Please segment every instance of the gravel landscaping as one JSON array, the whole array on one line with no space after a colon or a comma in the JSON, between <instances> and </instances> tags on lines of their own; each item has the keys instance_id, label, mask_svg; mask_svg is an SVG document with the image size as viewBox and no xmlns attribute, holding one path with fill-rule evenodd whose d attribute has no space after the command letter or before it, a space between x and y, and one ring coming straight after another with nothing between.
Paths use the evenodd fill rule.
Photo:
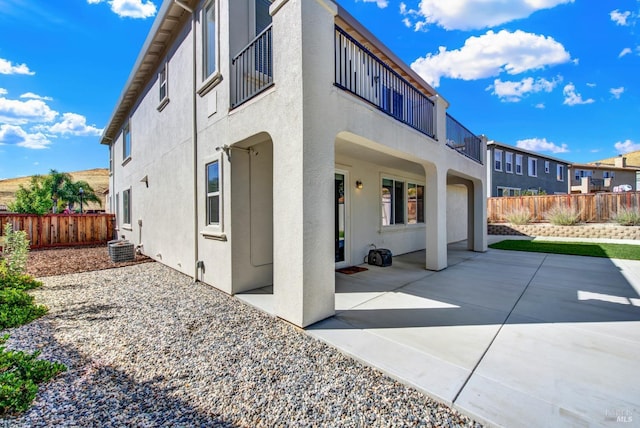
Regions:
<instances>
[{"instance_id":1,"label":"gravel landscaping","mask_svg":"<svg viewBox=\"0 0 640 428\"><path fill-rule=\"evenodd\" d=\"M99 427L134 426L144 427L175 426L265 427L282 426L480 426L474 421L371 368L366 367L291 325L257 310L205 284L192 282L190 278L158 263L145 263L125 267L41 278L45 286L32 291L38 302L51 308L48 315L24 326L3 332L12 334L8 347L30 351L41 350L43 358L64 363L70 369L42 387L31 409L16 418L0 420L0 425L35 427L56 426Z\"/></svg>"}]
</instances>

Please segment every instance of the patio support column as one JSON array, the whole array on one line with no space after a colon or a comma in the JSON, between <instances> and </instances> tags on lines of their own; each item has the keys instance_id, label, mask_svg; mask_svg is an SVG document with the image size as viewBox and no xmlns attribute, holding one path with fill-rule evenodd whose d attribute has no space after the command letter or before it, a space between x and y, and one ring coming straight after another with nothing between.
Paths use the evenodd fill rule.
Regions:
<instances>
[{"instance_id":1,"label":"patio support column","mask_svg":"<svg viewBox=\"0 0 640 428\"><path fill-rule=\"evenodd\" d=\"M338 12L333 3L319 0L283 0L274 2L270 10L273 16L274 46L274 80L277 86L278 98L293 118L278 130L278 136L274 138L273 176L274 242L274 294L276 315L300 327L305 327L334 314L335 272L334 224L335 190L334 176L335 170L334 147L335 133L321 120L329 103L326 99L333 80L334 15Z\"/></svg>"},{"instance_id":2,"label":"patio support column","mask_svg":"<svg viewBox=\"0 0 640 428\"><path fill-rule=\"evenodd\" d=\"M487 215L486 196L486 189L481 181L472 180L468 188L468 249L473 251L482 252L487 251L487 232L486 219Z\"/></svg>"},{"instance_id":3,"label":"patio support column","mask_svg":"<svg viewBox=\"0 0 640 428\"><path fill-rule=\"evenodd\" d=\"M447 181L446 172L439 168L434 164L424 164L426 180L425 197L426 250L426 269L438 271L447 268L447 203L446 199L447 191Z\"/></svg>"}]
</instances>

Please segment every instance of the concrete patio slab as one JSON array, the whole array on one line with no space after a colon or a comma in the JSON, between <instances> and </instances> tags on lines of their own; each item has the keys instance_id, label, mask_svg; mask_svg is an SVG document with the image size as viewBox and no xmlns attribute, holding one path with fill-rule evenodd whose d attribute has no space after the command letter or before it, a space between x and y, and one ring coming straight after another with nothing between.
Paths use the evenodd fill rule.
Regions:
<instances>
[{"instance_id":1,"label":"concrete patio slab","mask_svg":"<svg viewBox=\"0 0 640 428\"><path fill-rule=\"evenodd\" d=\"M336 274L336 315L306 329L307 333L461 411L490 426L522 427L591 426L640 426L640 373L638 366L640 347L640 262L634 261L494 250L479 254L467 251L465 242L449 246L449 268L438 272L424 271L425 251L394 257L392 267L383 268L365 265L369 270L351 275ZM269 311L269 288L238 297Z\"/></svg>"},{"instance_id":2,"label":"concrete patio slab","mask_svg":"<svg viewBox=\"0 0 640 428\"><path fill-rule=\"evenodd\" d=\"M392 339L386 338L369 329L356 329L339 317L334 317L316 324L307 330L308 333L338 348L343 352L368 365L373 366L399 380L423 391L429 390L429 395L448 404L452 404L452 399L463 385L471 371L450 362L411 347Z\"/></svg>"},{"instance_id":3,"label":"concrete patio slab","mask_svg":"<svg viewBox=\"0 0 640 428\"><path fill-rule=\"evenodd\" d=\"M481 254L468 252L445 270L421 277L409 275L405 269L418 263L399 263L404 256L395 257L392 268L378 268L371 279L372 293L364 291L369 280L359 273L337 281L336 300L343 302L336 316L310 327L308 333L416 388L457 408L484 423L494 426L611 426L617 415L632 415L630 426L640 426L640 373L636 368L640 351L640 262L494 250ZM393 281L386 289L381 283L392 276L397 266L403 281ZM458 253L465 249L458 244L449 250ZM355 290L362 295L359 300L348 296ZM421 255L411 254L412 261L424 260Z\"/></svg>"},{"instance_id":4,"label":"concrete patio slab","mask_svg":"<svg viewBox=\"0 0 640 428\"><path fill-rule=\"evenodd\" d=\"M586 330L577 331L572 325L531 323L527 324L508 324L504 326L457 400L455 406L467 412L481 415L492 423L503 426L603 426L608 422L605 416L608 410L619 408L637 411L640 394L640 385L629 381L640 354L640 343Z\"/></svg>"}]
</instances>

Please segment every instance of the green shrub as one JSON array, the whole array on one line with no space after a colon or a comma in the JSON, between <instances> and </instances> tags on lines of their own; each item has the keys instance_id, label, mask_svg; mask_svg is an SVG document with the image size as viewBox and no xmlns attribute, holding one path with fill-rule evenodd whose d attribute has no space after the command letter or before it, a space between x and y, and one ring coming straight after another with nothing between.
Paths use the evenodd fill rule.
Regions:
<instances>
[{"instance_id":1,"label":"green shrub","mask_svg":"<svg viewBox=\"0 0 640 428\"><path fill-rule=\"evenodd\" d=\"M614 221L615 221L621 225L628 226L640 225L640 210L637 208L631 208L622 207L618 211L614 217Z\"/></svg>"},{"instance_id":2,"label":"green shrub","mask_svg":"<svg viewBox=\"0 0 640 428\"><path fill-rule=\"evenodd\" d=\"M28 257L29 247L29 241L25 231L14 231L12 227L11 223L6 223L4 226L5 246L4 244L3 258L0 262L2 266L0 269L5 270L8 275L19 275L24 274Z\"/></svg>"},{"instance_id":3,"label":"green shrub","mask_svg":"<svg viewBox=\"0 0 640 428\"><path fill-rule=\"evenodd\" d=\"M11 288L21 290L28 290L36 288L42 285L41 282L28 275L10 275L6 272L0 264L0 290Z\"/></svg>"},{"instance_id":4,"label":"green shrub","mask_svg":"<svg viewBox=\"0 0 640 428\"><path fill-rule=\"evenodd\" d=\"M41 352L37 351L31 354L19 351L6 350L4 344L10 336L6 335L0 339L0 417L24 411L28 409L36 395L38 388L37 384L48 381L58 374L66 370L66 366L60 363L36 359Z\"/></svg>"},{"instance_id":5,"label":"green shrub","mask_svg":"<svg viewBox=\"0 0 640 428\"><path fill-rule=\"evenodd\" d=\"M19 289L9 288L0 290L0 330L19 326L32 321L42 316L47 313L47 307L40 305L33 304L34 297Z\"/></svg>"},{"instance_id":6,"label":"green shrub","mask_svg":"<svg viewBox=\"0 0 640 428\"><path fill-rule=\"evenodd\" d=\"M568 226L575 225L579 223L580 213L575 210L568 207L559 206L555 206L548 211L545 215L546 219L551 223L555 225L559 225Z\"/></svg>"},{"instance_id":7,"label":"green shrub","mask_svg":"<svg viewBox=\"0 0 640 428\"><path fill-rule=\"evenodd\" d=\"M531 220L531 214L527 208L522 207L520 208L516 208L506 213L505 212L505 217L508 222L517 225L521 225L528 224Z\"/></svg>"}]
</instances>

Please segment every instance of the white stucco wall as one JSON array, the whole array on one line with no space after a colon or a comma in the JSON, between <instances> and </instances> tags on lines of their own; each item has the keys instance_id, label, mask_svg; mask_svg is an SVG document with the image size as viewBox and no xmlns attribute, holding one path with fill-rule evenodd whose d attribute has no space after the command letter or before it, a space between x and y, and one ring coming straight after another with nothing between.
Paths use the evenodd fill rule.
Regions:
<instances>
[{"instance_id":1,"label":"white stucco wall","mask_svg":"<svg viewBox=\"0 0 640 428\"><path fill-rule=\"evenodd\" d=\"M142 244L142 251L150 257L161 261L171 267L187 274L193 274L194 253L193 248L193 189L191 185L192 167L192 147L190 127L191 122L189 104L192 82L188 74L182 71L191 69L190 34L185 29L178 40L187 40L167 52L165 57L169 64L169 103L159 112L159 90L157 78L152 79L147 85L143 96L130 113L131 158L123 162L123 136L121 132L113 145L113 172L111 178L111 192L114 208L116 193L119 200L119 211L117 215L118 235L138 245ZM123 190L131 188L131 225L123 225ZM148 186L140 180L147 176Z\"/></svg>"},{"instance_id":2,"label":"white stucco wall","mask_svg":"<svg viewBox=\"0 0 640 428\"><path fill-rule=\"evenodd\" d=\"M458 242L467 239L468 194L466 186L462 185L447 185L447 240L449 243Z\"/></svg>"}]
</instances>

